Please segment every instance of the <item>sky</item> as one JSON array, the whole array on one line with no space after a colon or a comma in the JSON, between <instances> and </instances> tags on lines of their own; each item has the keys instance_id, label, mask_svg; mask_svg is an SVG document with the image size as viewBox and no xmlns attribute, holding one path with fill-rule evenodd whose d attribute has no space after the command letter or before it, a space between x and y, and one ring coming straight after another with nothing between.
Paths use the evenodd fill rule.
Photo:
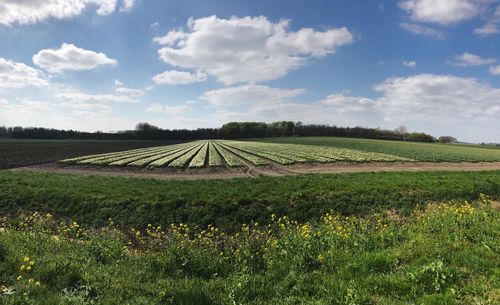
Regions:
<instances>
[{"instance_id":1,"label":"sky","mask_svg":"<svg viewBox=\"0 0 500 305\"><path fill-rule=\"evenodd\" d=\"M213 0L0 0L0 126L44 127L90 131L132 130L138 122L146 122L168 129L216 127L231 121L272 121L286 120L342 126L393 129L403 124L411 131L426 132L435 136L451 135L468 142L500 142L500 0L293 0L255 0L249 1Z\"/></svg>"}]
</instances>

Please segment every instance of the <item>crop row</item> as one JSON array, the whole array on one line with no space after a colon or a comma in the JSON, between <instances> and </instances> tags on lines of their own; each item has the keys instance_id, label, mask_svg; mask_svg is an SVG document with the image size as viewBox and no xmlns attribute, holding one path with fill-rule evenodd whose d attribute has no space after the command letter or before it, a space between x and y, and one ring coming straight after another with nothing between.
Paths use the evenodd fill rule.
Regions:
<instances>
[{"instance_id":1,"label":"crop row","mask_svg":"<svg viewBox=\"0 0 500 305\"><path fill-rule=\"evenodd\" d=\"M328 163L340 161L359 162L384 161L412 161L408 158L376 152L369 152L345 148L312 145L290 144L283 144L255 142L218 140L216 141L197 141L167 146L132 150L128 151L88 156L64 160L60 163L73 164L110 166L129 166L155 168L159 167L184 168L221 167L225 165L229 167L242 167L248 164L259 166L269 165L273 162L284 165L311 162Z\"/></svg>"},{"instance_id":2,"label":"crop row","mask_svg":"<svg viewBox=\"0 0 500 305\"><path fill-rule=\"evenodd\" d=\"M208 166L211 167L220 167L224 165L224 164L221 157L214 144L212 141L209 141L208 154Z\"/></svg>"},{"instance_id":3,"label":"crop row","mask_svg":"<svg viewBox=\"0 0 500 305\"><path fill-rule=\"evenodd\" d=\"M339 161L353 162L392 161L412 161L411 159L399 156L381 153L363 151L351 149L334 147L293 144L281 144L254 142L232 141L224 141L223 144L234 152L238 151L244 154L249 154L271 160L284 165L296 163L313 162L327 163Z\"/></svg>"},{"instance_id":4,"label":"crop row","mask_svg":"<svg viewBox=\"0 0 500 305\"><path fill-rule=\"evenodd\" d=\"M403 157L417 161L428 162L500 162L500 149L485 145L469 145L447 144L425 143L398 141L346 138L324 137L284 137L280 138L270 138L258 139L259 143L264 144L270 143L277 144L290 144L294 145L299 144L308 146L342 148L353 149L368 152L382 153L397 156ZM257 143L253 139L251 143Z\"/></svg>"}]
</instances>

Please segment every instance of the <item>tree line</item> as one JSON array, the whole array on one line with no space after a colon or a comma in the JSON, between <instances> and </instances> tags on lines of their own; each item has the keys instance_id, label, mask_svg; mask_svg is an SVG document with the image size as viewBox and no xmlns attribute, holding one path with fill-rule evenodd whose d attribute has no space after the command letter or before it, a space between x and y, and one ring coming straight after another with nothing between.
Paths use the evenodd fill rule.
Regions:
<instances>
[{"instance_id":1,"label":"tree line","mask_svg":"<svg viewBox=\"0 0 500 305\"><path fill-rule=\"evenodd\" d=\"M272 137L307 136L328 136L407 141L430 142L437 142L436 138L428 134L417 132L408 132L406 127L402 126L394 130L389 130L377 128L353 127L344 127L316 124L304 124L300 122L280 121L271 123L255 122L229 122L218 128L201 128L193 130L183 129L162 129L148 123L139 123L134 130L129 130L114 132L88 132L31 127L26 128L20 127L0 127L0 138L31 139L74 139L97 140L184 140L207 139L226 139Z\"/></svg>"}]
</instances>

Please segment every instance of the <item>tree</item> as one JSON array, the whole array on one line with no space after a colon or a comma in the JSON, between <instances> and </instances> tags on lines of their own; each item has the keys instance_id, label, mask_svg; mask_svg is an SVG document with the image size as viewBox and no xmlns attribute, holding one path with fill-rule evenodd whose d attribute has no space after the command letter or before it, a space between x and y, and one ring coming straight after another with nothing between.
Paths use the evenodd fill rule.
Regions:
<instances>
[{"instance_id":1,"label":"tree","mask_svg":"<svg viewBox=\"0 0 500 305\"><path fill-rule=\"evenodd\" d=\"M438 138L438 142L447 144L448 143L457 143L458 141L457 139L451 136L441 136Z\"/></svg>"},{"instance_id":2,"label":"tree","mask_svg":"<svg viewBox=\"0 0 500 305\"><path fill-rule=\"evenodd\" d=\"M156 126L150 124L146 122L141 122L136 125L135 130L140 132L156 130L158 130L160 129Z\"/></svg>"},{"instance_id":3,"label":"tree","mask_svg":"<svg viewBox=\"0 0 500 305\"><path fill-rule=\"evenodd\" d=\"M408 132L408 130L406 126L402 125L400 126L394 130L397 134L402 135L407 134Z\"/></svg>"}]
</instances>

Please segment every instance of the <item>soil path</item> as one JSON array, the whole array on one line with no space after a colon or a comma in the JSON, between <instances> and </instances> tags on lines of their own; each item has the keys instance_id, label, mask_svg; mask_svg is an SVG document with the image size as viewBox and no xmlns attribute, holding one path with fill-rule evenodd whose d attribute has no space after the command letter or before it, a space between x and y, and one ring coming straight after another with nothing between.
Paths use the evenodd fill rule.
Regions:
<instances>
[{"instance_id":1,"label":"soil path","mask_svg":"<svg viewBox=\"0 0 500 305\"><path fill-rule=\"evenodd\" d=\"M127 168L93 167L71 166L63 166L53 163L10 169L13 171L27 171L57 173L70 173L86 175L114 176L144 178L163 179L195 180L200 179L225 179L246 177L269 176L280 176L319 173L341 173L364 172L386 172L409 171L415 172L422 171L481 171L500 170L500 162L456 163L402 162L386 162L356 163L339 162L327 164L301 164L286 166L275 164L268 166L251 166L247 164L247 168L232 169L228 168L207 168L192 170L153 169L155 170Z\"/></svg>"}]
</instances>

